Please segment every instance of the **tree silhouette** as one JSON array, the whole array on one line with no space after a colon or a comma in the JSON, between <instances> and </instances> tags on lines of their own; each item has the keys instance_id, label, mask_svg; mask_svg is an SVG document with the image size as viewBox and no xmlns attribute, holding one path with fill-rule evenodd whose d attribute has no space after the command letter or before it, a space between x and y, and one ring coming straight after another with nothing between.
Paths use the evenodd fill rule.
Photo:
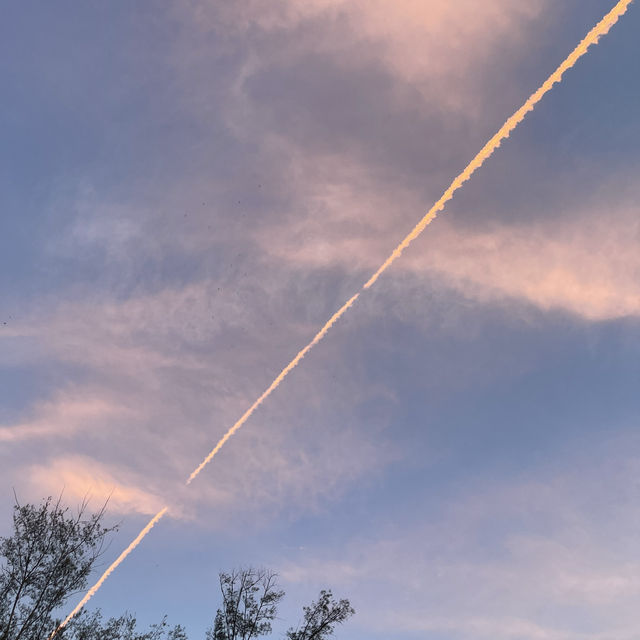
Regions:
<instances>
[{"instance_id":1,"label":"tree silhouette","mask_svg":"<svg viewBox=\"0 0 640 640\"><path fill-rule=\"evenodd\" d=\"M287 634L287 640L324 640L332 635L336 624L340 624L347 620L351 615L355 614L355 610L351 607L350 603L346 598L335 602L331 590L322 590L317 601L308 606L304 606L304 624L295 629L288 629Z\"/></svg>"},{"instance_id":2,"label":"tree silhouette","mask_svg":"<svg viewBox=\"0 0 640 640\"><path fill-rule=\"evenodd\" d=\"M86 514L87 504L83 502L75 515L49 497L39 505L20 505L16 499L13 511L13 534L0 540L0 640L46 640L61 622L53 614L73 596L85 590L90 573L102 553L106 537L118 527L103 527L102 522L106 505L98 513ZM129 614L103 621L100 611L89 614L85 610L57 634L57 638L69 640L161 640L186 640L182 627L170 629L164 619L144 633L136 630L136 618Z\"/></svg>"},{"instance_id":3,"label":"tree silhouette","mask_svg":"<svg viewBox=\"0 0 640 640\"><path fill-rule=\"evenodd\" d=\"M250 568L235 569L229 573L220 572L219 576L223 605L217 612L212 627L207 630L206 640L248 640L269 634L272 630L272 621L276 618L278 605L285 593L277 587L277 574L269 570ZM355 613L348 600L334 601L331 590L322 590L317 601L304 608L304 622L296 628L290 628L286 635L287 640L324 640L333 634L335 626L342 623Z\"/></svg>"},{"instance_id":4,"label":"tree silhouette","mask_svg":"<svg viewBox=\"0 0 640 640\"><path fill-rule=\"evenodd\" d=\"M102 523L106 505L98 513L88 514L86 501L82 503L75 515L57 501L48 498L39 505L20 505L17 500L13 510L13 534L0 539L0 640L46 640L62 621L56 615L71 597L85 590L90 573L103 552L106 539L118 527L105 527ZM219 574L222 605L217 611L212 626L206 632L206 640L253 640L271 633L278 606L284 596L273 571L248 567ZM56 640L188 640L184 628L179 625L170 627L165 618L145 631L138 630L136 618L130 613L104 620L100 610L89 612L84 609L56 634ZM322 590L317 600L304 608L303 622L296 628L290 628L286 634L287 640L325 640L334 633L335 628L355 613L348 600L335 600L330 590Z\"/></svg>"}]
</instances>

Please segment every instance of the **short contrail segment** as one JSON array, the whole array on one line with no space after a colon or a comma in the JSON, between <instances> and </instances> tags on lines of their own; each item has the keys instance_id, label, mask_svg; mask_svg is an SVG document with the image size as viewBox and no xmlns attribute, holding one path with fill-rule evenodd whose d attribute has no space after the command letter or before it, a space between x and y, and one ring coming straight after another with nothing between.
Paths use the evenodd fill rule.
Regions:
<instances>
[{"instance_id":1,"label":"short contrail segment","mask_svg":"<svg viewBox=\"0 0 640 640\"><path fill-rule=\"evenodd\" d=\"M99 589L103 583L109 576L138 545L154 526L168 511L168 507L164 507L154 516L131 543L105 571L96 583L90 588L82 599L66 618L53 632L49 637L50 640L64 627L68 624L71 619L75 616Z\"/></svg>"},{"instance_id":2,"label":"short contrail segment","mask_svg":"<svg viewBox=\"0 0 640 640\"><path fill-rule=\"evenodd\" d=\"M231 428L226 432L216 445L201 463L196 467L187 480L186 484L189 485L218 452L232 435L240 428L259 406L279 385L286 376L302 359L326 334L335 323L356 301L360 294L358 293L353 296L331 317L314 337L290 362L278 375L270 385Z\"/></svg>"},{"instance_id":3,"label":"short contrail segment","mask_svg":"<svg viewBox=\"0 0 640 640\"><path fill-rule=\"evenodd\" d=\"M400 243L363 286L362 290L369 289L403 252L424 230L436 217L453 195L493 153L543 97L555 84L560 82L564 73L572 67L587 52L589 47L596 44L626 12L632 0L620 0L585 37L561 64L507 121L453 181L441 197ZM279 385L287 375L317 343L321 340L340 317L355 303L361 291L350 298L330 319L311 340L280 373L270 385L242 416L223 436L212 450L194 470L185 483L189 485L218 452L232 435L242 426L258 407ZM71 620L97 591L110 574L141 541L158 521L164 516L169 508L165 507L157 513L136 538L91 588L76 607L50 636L50 640Z\"/></svg>"}]
</instances>

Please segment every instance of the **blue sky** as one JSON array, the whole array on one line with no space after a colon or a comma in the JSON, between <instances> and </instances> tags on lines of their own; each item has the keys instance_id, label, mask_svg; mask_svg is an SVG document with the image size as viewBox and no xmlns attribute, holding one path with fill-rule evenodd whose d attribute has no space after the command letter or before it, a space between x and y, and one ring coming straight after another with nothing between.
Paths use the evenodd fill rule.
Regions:
<instances>
[{"instance_id":1,"label":"blue sky","mask_svg":"<svg viewBox=\"0 0 640 640\"><path fill-rule=\"evenodd\" d=\"M1 512L6 528L15 490L26 501L61 492L74 505L89 491L96 506L113 490L108 517L123 524L107 555L112 560L165 502L171 511L91 600L111 615L128 608L149 622L165 613L200 638L217 608L216 572L251 562L277 570L288 595L278 630L296 622L302 606L326 586L351 599L358 613L337 635L346 640L369 638L615 640L638 638L638 416L640 371L639 85L637 78L639 11L636 4L545 98L421 236L337 324L187 489L182 483L194 467L324 322L361 286L487 140L615 3L601 0L367 1L323 0L294 2L172 0L146 3L24 3L8 8L0 30L3 142L0 151L0 382Z\"/></svg>"}]
</instances>

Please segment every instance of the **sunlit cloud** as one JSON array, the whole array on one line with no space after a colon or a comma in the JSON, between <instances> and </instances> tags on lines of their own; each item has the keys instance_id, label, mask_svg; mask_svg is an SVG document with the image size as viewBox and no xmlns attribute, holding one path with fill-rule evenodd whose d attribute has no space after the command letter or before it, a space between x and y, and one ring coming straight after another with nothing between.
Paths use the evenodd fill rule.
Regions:
<instances>
[{"instance_id":1,"label":"sunlit cloud","mask_svg":"<svg viewBox=\"0 0 640 640\"><path fill-rule=\"evenodd\" d=\"M265 34L279 37L280 49L266 48L262 55L248 59L245 73L255 73L258 68L312 52L341 58L342 64L357 66L379 64L390 74L415 88L425 101L447 109L466 110L466 118L474 113L474 106L470 98L475 87L473 72L484 67L499 43L516 42L521 46L514 50L514 55L525 55L522 47L527 27L551 6L546 0L538 0L517 6L505 0L489 0L481 4L468 0L453 4L444 0L435 0L427 4L414 0L400 0L392 5L383 1L314 0L302 3L290 0L277 4L265 3L253 0L244 0L233 5L215 6L197 1L184 2L199 29L214 29L240 37L256 27ZM296 38L297 31L305 34L304 38Z\"/></svg>"},{"instance_id":2,"label":"sunlit cloud","mask_svg":"<svg viewBox=\"0 0 640 640\"><path fill-rule=\"evenodd\" d=\"M32 465L24 472L30 491L35 495L49 495L64 494L66 501L81 501L85 498L90 498L93 504L105 504L108 500L109 510L118 513L135 513L152 514L162 507L161 498L131 482L131 474L84 456L70 455L51 459L48 463Z\"/></svg>"},{"instance_id":3,"label":"sunlit cloud","mask_svg":"<svg viewBox=\"0 0 640 640\"><path fill-rule=\"evenodd\" d=\"M433 278L481 304L494 304L509 299L522 301L546 311L562 310L592 321L640 315L640 250L637 215L625 202L616 215L605 219L598 210L551 220L515 226L493 224L488 230L455 226L443 221L418 250L410 251L398 265L392 277L401 280L404 274ZM303 234L297 236L295 226L288 237L284 229L276 241L271 233L264 245L283 260L311 268L339 265L346 268L350 262L361 267L372 263L380 250L380 241L372 239L370 230L348 234L339 231L333 236L327 233L321 241L305 244ZM334 228L341 229L337 220Z\"/></svg>"},{"instance_id":4,"label":"sunlit cloud","mask_svg":"<svg viewBox=\"0 0 640 640\"><path fill-rule=\"evenodd\" d=\"M252 513L264 524L284 511L297 512L316 509L398 455L388 446L378 451L379 430L361 433L346 419L337 420L337 407L365 402L377 390L363 387L358 379L341 385L338 395L327 377L313 365L290 382L280 402L256 418L255 424L217 460L215 475L210 483L201 483L191 498L173 494L205 452L246 409L254 394L277 373L277 363L296 348L293 343L303 346L317 329L304 317L308 312L291 293L290 274L277 286L269 284L269 308L242 304L252 290L220 292L215 280L130 297L124 300L59 301L54 308L38 308L20 331L29 334L40 361L51 361L62 367L82 366L94 383L90 389L78 386L52 400L24 409L25 419L2 428L0 435L8 447L29 442L35 451L53 446L57 456L87 454L132 474L136 481L146 476L154 493L187 500L185 511L192 517L196 502L200 510L215 507L225 516L214 520L216 527L229 526ZM320 361L340 351L340 339Z\"/></svg>"}]
</instances>

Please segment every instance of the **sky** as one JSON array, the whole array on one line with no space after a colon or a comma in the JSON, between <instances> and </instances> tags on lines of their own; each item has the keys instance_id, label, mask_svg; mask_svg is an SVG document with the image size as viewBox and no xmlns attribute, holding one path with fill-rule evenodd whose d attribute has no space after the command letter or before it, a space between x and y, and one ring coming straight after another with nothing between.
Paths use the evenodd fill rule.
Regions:
<instances>
[{"instance_id":1,"label":"sky","mask_svg":"<svg viewBox=\"0 0 640 640\"><path fill-rule=\"evenodd\" d=\"M110 616L133 610L144 624L166 615L201 639L219 604L217 573L245 564L277 570L287 595L274 631L281 636L323 587L350 599L357 613L335 636L344 640L638 640L640 581L640 436L638 432L640 365L640 84L637 79L640 9L634 2L619 23L571 69L402 256L363 294L187 488L187 475L337 309L358 290L485 143L614 4L613 0L394 0L283 0L96 2L57 1L8 4L0 28L0 446L0 535L8 533L15 490L22 503L60 494L74 507L88 494L95 509L110 495L106 518L122 524L103 560L106 567L164 504L169 512L90 601Z\"/></svg>"}]
</instances>

